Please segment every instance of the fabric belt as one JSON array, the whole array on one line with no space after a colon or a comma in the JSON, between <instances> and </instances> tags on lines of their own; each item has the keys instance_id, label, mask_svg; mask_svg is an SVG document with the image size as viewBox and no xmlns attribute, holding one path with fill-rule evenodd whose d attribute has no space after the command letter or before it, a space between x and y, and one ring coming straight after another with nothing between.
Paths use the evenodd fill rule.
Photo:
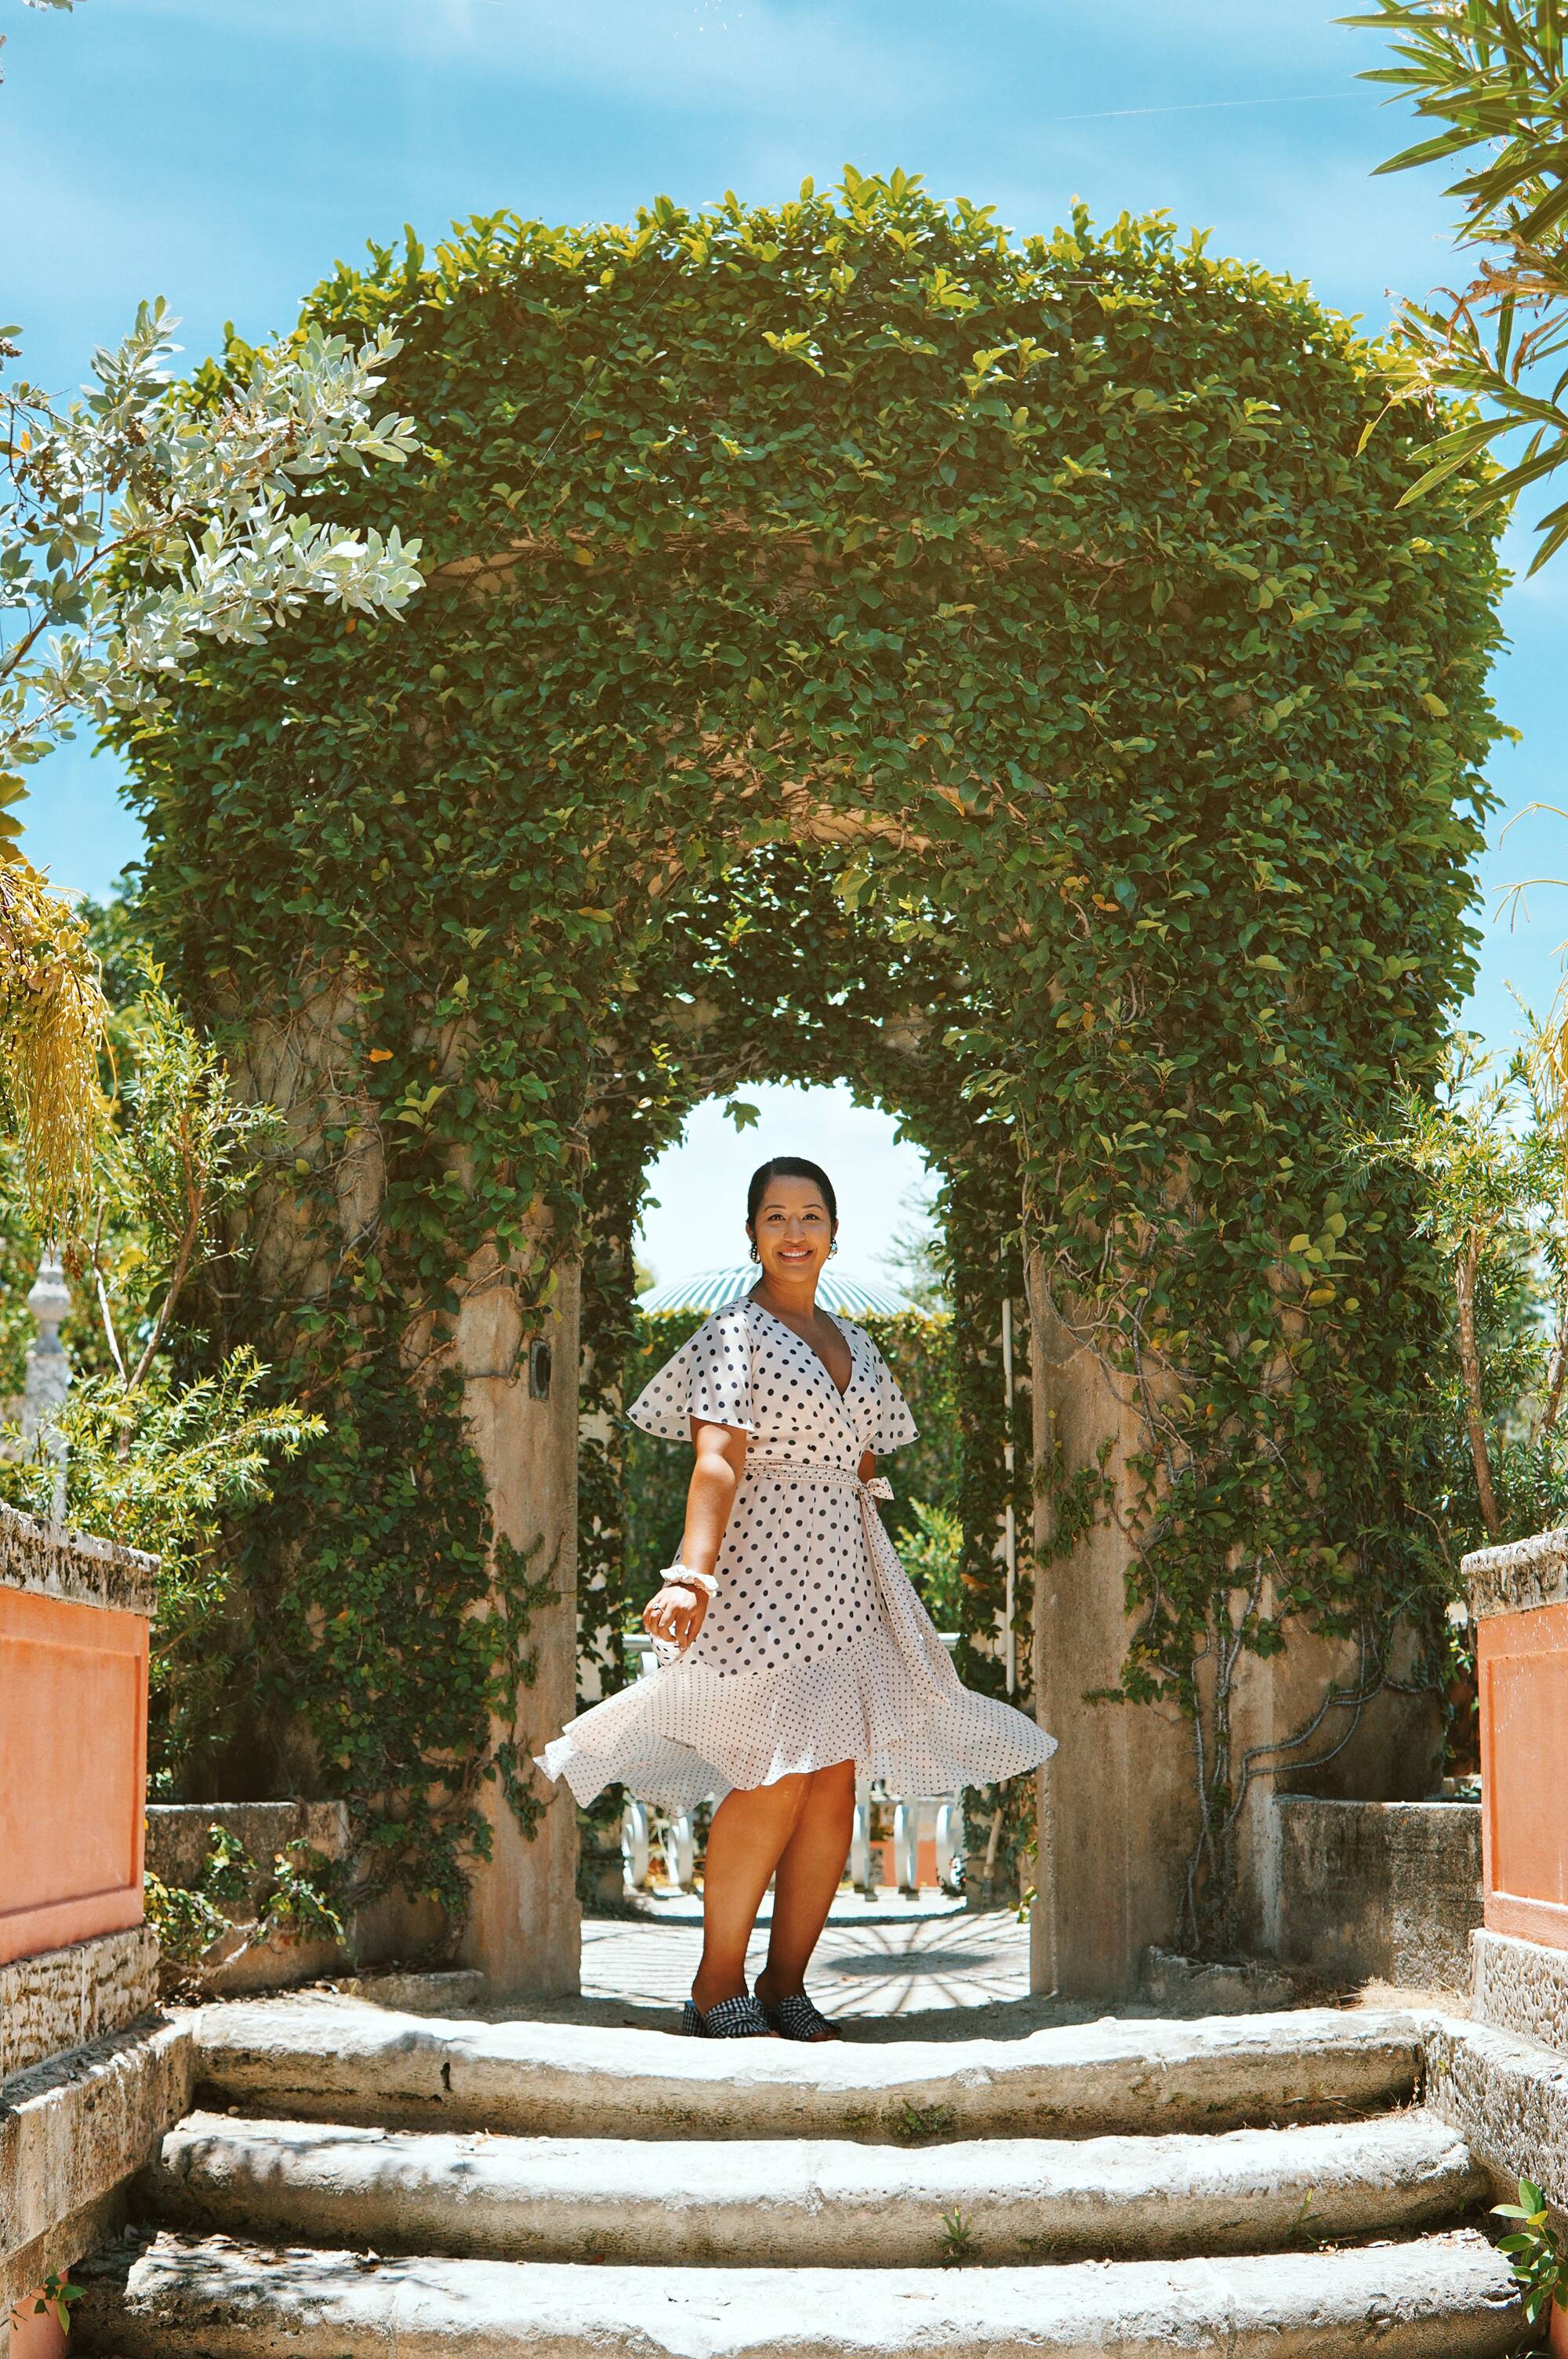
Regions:
<instances>
[{"instance_id":1,"label":"fabric belt","mask_svg":"<svg viewBox=\"0 0 1568 2359\"><path fill-rule=\"evenodd\" d=\"M894 1495L890 1480L880 1474L864 1483L856 1470L824 1462L802 1462L748 1451L743 1473L777 1473L855 1489L866 1503L875 1499L891 1500Z\"/></svg>"}]
</instances>

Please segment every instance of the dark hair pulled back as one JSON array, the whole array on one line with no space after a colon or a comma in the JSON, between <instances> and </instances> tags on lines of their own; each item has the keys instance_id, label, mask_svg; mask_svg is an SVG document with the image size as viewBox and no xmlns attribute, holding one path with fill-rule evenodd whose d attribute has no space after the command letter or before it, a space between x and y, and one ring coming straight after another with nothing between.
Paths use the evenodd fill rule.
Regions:
<instances>
[{"instance_id":1,"label":"dark hair pulled back","mask_svg":"<svg viewBox=\"0 0 1568 2359\"><path fill-rule=\"evenodd\" d=\"M816 1185L827 1204L831 1219L836 1223L838 1218L836 1194L830 1180L819 1165L806 1158L783 1156L771 1158L755 1170L750 1181L747 1199L747 1227L753 1232L758 1212L768 1186L775 1178L791 1178L806 1180Z\"/></svg>"}]
</instances>

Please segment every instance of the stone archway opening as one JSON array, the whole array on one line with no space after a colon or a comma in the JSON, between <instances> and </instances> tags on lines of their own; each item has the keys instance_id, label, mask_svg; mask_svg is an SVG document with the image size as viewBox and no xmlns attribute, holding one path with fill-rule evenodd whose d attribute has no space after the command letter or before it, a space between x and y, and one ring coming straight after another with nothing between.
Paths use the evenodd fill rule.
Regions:
<instances>
[{"instance_id":1,"label":"stone archway opening","mask_svg":"<svg viewBox=\"0 0 1568 2359\"><path fill-rule=\"evenodd\" d=\"M1019 1258L1019 1174L1010 1125L965 1096L965 1061L957 1048L982 995L963 967L953 934L900 936L864 890L881 842L845 831L761 846L708 880L666 927L676 949L640 1011L642 1038L628 1026L598 1077L603 1114L589 1132L603 1147L589 1180L595 1219L582 1266L582 1398L587 1422L578 1509L578 1614L594 1684L626 1677L615 1656L614 1622L625 1617L625 1516L620 1510L620 1415L632 1339L632 1235L647 1167L699 1103L735 1097L763 1080L810 1086L846 1080L858 1100L889 1114L942 1179L937 1201L953 1295L953 1359L959 1461L954 1495L962 1533L957 1658L968 1682L1028 1701L1031 1676L1033 1481L1026 1299ZM1033 1848L1033 1794L976 1797L976 1879L1017 1897ZM584 1826L589 1851L609 1848L610 1804L600 1827Z\"/></svg>"},{"instance_id":2,"label":"stone archway opening","mask_svg":"<svg viewBox=\"0 0 1568 2359\"><path fill-rule=\"evenodd\" d=\"M962 1259L967 1315L958 1332L946 1304L887 1312L844 1304L889 1357L922 1430L918 1442L885 1465L895 1493L884 1516L916 1584L970 1683L1028 1705L1031 1676L1028 1354L1024 1306L998 1299L1002 1257L984 1311L976 1305L983 1276L972 1237ZM1024 1995L1029 1945L1017 1904L1033 1882L1033 1782L952 1796L906 1797L863 1780L849 1870L823 1953L824 2001L835 2009L904 2014ZM815 1154L838 1182L847 1255L831 1274L878 1284L880 1256L899 1223L901 1190L924 1171L923 1195L938 1192L933 1243L946 1247L955 1175L933 1154L918 1155L908 1110L874 1102L860 1074L775 1087L776 1074L728 1069L719 1093L686 1110L701 1125L703 1169L657 1158L662 1281L722 1264L736 1292L746 1281L741 1212L748 1173L771 1152ZM625 1427L621 1406L700 1323L706 1310L690 1306L639 1320L627 1372L610 1381L587 1352L578 1528L579 1701L589 1703L643 1671L637 1614L678 1540L690 1458ZM632 2003L673 1943L695 1941L704 1810L676 1821L623 1803L618 1788L579 1813L584 1990ZM846 1100L904 1140L908 1165L894 1182L880 1159L875 1188L857 1178ZM622 1832L654 1888L642 1902L665 1931L651 1942L624 1923ZM828 1032L813 1049L810 1025L792 1027L795 1059L827 1076L835 1055L830 1021L839 979L820 978ZM674 1223L681 1171L695 1182L704 1223L697 1234ZM618 1277L617 1256L597 1271L591 1245L582 1270L585 1306ZM719 1116L730 1093L761 1106L759 1123L738 1135ZM1011 1341L1020 1354L1012 1401L1013 1463L1009 1469L1003 1349ZM726 881L739 897L749 881L745 867ZM964 1909L989 1912L966 1936ZM966 1342L984 1364L966 1364ZM602 1308L593 1324L611 1332Z\"/></svg>"}]
</instances>

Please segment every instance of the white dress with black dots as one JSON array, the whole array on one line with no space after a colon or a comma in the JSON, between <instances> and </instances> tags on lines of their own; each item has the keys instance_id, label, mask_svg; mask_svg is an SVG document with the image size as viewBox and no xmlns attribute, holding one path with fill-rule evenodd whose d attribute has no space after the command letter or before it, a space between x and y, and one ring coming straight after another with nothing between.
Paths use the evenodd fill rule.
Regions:
<instances>
[{"instance_id":1,"label":"white dress with black dots","mask_svg":"<svg viewBox=\"0 0 1568 2359\"><path fill-rule=\"evenodd\" d=\"M901 1564L871 1499L892 1495L885 1481L859 1482L861 1454L888 1452L914 1439L915 1424L883 1358L864 1331L840 1319L853 1365L843 1395L819 1356L784 1322L745 1295L719 1309L653 1379L628 1411L634 1423L661 1439L689 1444L691 1419L724 1425L748 1436L747 1456L715 1570L719 1585L697 1638L680 1658L579 1715L544 1752L539 1765L586 1803L612 1780L671 1812L690 1809L702 1799L849 1760L906 1798L940 1795L1034 1769L1055 1750L1054 1741L1011 1705L965 1689Z\"/></svg>"}]
</instances>

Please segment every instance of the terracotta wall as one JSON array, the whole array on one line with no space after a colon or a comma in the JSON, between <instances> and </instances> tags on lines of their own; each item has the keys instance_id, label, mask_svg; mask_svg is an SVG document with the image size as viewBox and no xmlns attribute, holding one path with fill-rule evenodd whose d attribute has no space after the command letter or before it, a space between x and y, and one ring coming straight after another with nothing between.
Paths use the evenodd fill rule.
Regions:
<instances>
[{"instance_id":1,"label":"terracotta wall","mask_svg":"<svg viewBox=\"0 0 1568 2359\"><path fill-rule=\"evenodd\" d=\"M26 1516L0 1510L0 1699L5 1736L0 1757L0 1965L133 1928L143 1920L142 1895L148 1641L154 1570L152 1560L50 1532Z\"/></svg>"},{"instance_id":2,"label":"terracotta wall","mask_svg":"<svg viewBox=\"0 0 1568 2359\"><path fill-rule=\"evenodd\" d=\"M1484 1916L1488 1930L1558 1949L1568 1949L1568 1819L1561 1799L1561 1754L1568 1721L1568 1528L1473 1553L1464 1560L1476 1632L1481 1747Z\"/></svg>"}]
</instances>

